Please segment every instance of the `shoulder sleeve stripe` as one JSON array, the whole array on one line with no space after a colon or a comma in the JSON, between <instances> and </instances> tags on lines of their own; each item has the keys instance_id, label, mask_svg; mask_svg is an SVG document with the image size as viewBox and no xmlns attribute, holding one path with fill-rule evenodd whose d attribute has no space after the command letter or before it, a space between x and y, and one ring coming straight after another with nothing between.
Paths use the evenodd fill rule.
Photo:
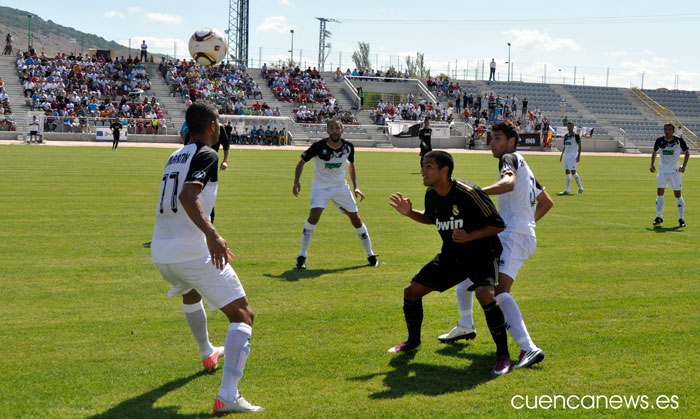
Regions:
<instances>
[{"instance_id":1,"label":"shoulder sleeve stripe","mask_svg":"<svg viewBox=\"0 0 700 419\"><path fill-rule=\"evenodd\" d=\"M466 193L478 206L482 212L486 216L490 216L493 212L490 206L485 202L483 197L478 194L474 188L462 182L458 181L456 183L456 187L460 190Z\"/></svg>"}]
</instances>

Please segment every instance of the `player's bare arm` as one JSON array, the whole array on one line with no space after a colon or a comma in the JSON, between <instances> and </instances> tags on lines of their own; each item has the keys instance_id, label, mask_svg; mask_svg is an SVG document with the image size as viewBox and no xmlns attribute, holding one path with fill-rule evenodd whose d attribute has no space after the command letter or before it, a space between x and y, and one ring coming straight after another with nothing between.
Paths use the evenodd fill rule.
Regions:
<instances>
[{"instance_id":1,"label":"player's bare arm","mask_svg":"<svg viewBox=\"0 0 700 419\"><path fill-rule=\"evenodd\" d=\"M301 188L300 183L300 178L303 171L303 168L306 162L302 159L300 159L295 169L295 175L293 188L293 192L294 196L298 197Z\"/></svg>"},{"instance_id":2,"label":"player's bare arm","mask_svg":"<svg viewBox=\"0 0 700 419\"><path fill-rule=\"evenodd\" d=\"M228 161L230 152L229 149L224 149L224 157L222 163L221 161L220 169L222 170L226 170L228 167Z\"/></svg>"},{"instance_id":3,"label":"player's bare arm","mask_svg":"<svg viewBox=\"0 0 700 419\"><path fill-rule=\"evenodd\" d=\"M687 149L684 153L684 160L682 165L679 169L679 172L684 173L686 168L687 163L690 157L690 153Z\"/></svg>"},{"instance_id":4,"label":"player's bare arm","mask_svg":"<svg viewBox=\"0 0 700 419\"><path fill-rule=\"evenodd\" d=\"M651 158L651 161L650 172L654 173L656 170L654 164L656 158L657 152L658 151L653 151Z\"/></svg>"},{"instance_id":5,"label":"player's bare arm","mask_svg":"<svg viewBox=\"0 0 700 419\"><path fill-rule=\"evenodd\" d=\"M582 151L582 146L580 142L578 145L578 153L576 158L576 162L579 162L580 160L581 153Z\"/></svg>"},{"instance_id":6,"label":"player's bare arm","mask_svg":"<svg viewBox=\"0 0 700 419\"><path fill-rule=\"evenodd\" d=\"M554 205L554 203L550 195L544 190L536 197L537 203L535 210L534 219L536 222L544 216Z\"/></svg>"},{"instance_id":7,"label":"player's bare arm","mask_svg":"<svg viewBox=\"0 0 700 419\"><path fill-rule=\"evenodd\" d=\"M213 264L219 269L223 269L226 264L231 262L235 257L228 247L226 242L217 232L210 220L199 200L198 196L202 189L202 185L198 183L188 182L183 185L183 188L179 196L179 200L189 217L199 229L203 231L206 237L207 245L209 249Z\"/></svg>"},{"instance_id":8,"label":"player's bare arm","mask_svg":"<svg viewBox=\"0 0 700 419\"><path fill-rule=\"evenodd\" d=\"M454 229L452 235L452 240L457 243L463 243L488 237L496 235L501 232L505 230L505 227L501 227L491 226L488 225L480 229L469 232L462 229Z\"/></svg>"},{"instance_id":9,"label":"player's bare arm","mask_svg":"<svg viewBox=\"0 0 700 419\"><path fill-rule=\"evenodd\" d=\"M561 162L566 148L565 144L564 147L561 152L559 162Z\"/></svg>"},{"instance_id":10,"label":"player's bare arm","mask_svg":"<svg viewBox=\"0 0 700 419\"><path fill-rule=\"evenodd\" d=\"M493 184L482 189L486 194L491 195L498 195L506 193L514 190L515 186L516 177L513 172L508 171L503 174L499 181Z\"/></svg>"},{"instance_id":11,"label":"player's bare arm","mask_svg":"<svg viewBox=\"0 0 700 419\"><path fill-rule=\"evenodd\" d=\"M355 197L360 199L362 202L365 198L365 196L360 190L357 186L356 177L356 173L355 168L353 163L348 162L347 165L348 174L349 174L353 187Z\"/></svg>"},{"instance_id":12,"label":"player's bare arm","mask_svg":"<svg viewBox=\"0 0 700 419\"><path fill-rule=\"evenodd\" d=\"M397 192L397 193L391 195L389 205L396 209L400 214L408 217L418 222L426 224L433 224L433 222L428 216L424 214L424 211L420 211L412 209L412 202L409 198L405 198L402 194Z\"/></svg>"}]
</instances>

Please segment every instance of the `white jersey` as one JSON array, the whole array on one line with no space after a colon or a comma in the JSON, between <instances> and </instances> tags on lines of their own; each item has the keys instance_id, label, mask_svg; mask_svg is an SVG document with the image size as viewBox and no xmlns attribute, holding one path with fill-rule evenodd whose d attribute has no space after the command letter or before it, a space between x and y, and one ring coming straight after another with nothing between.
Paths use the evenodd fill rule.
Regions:
<instances>
[{"instance_id":1,"label":"white jersey","mask_svg":"<svg viewBox=\"0 0 700 419\"><path fill-rule=\"evenodd\" d=\"M327 143L327 138L314 143L305 151L301 154L301 158L306 162L315 157L314 162L314 171L312 187L325 188L347 185L345 170L347 163L354 163L354 146L349 142L341 139L341 146L336 149L331 148Z\"/></svg>"},{"instance_id":2,"label":"white jersey","mask_svg":"<svg viewBox=\"0 0 700 419\"><path fill-rule=\"evenodd\" d=\"M206 214L210 214L215 204L218 184L218 154L211 148L200 143L191 143L172 153L166 165L161 180L158 198L158 204L155 211L156 219L151 246L152 261L156 263L178 263L196 259L209 255L206 238L203 232L195 225L179 202L179 196L185 183L200 183L203 188L198 197Z\"/></svg>"},{"instance_id":3,"label":"white jersey","mask_svg":"<svg viewBox=\"0 0 700 419\"><path fill-rule=\"evenodd\" d=\"M498 196L498 210L507 225L504 233L519 233L536 237L535 230L536 224L534 218L537 197L544 189L537 181L533 173L521 155L517 153L506 153L499 159L499 176L509 172L515 174L515 186L513 190Z\"/></svg>"},{"instance_id":4,"label":"white jersey","mask_svg":"<svg viewBox=\"0 0 700 419\"><path fill-rule=\"evenodd\" d=\"M659 173L670 173L677 172L680 167L680 163L679 162L681 151L685 152L688 148L685 141L681 138L674 136L672 141L666 141L664 137L659 137L656 141L654 147L654 151L659 153Z\"/></svg>"},{"instance_id":5,"label":"white jersey","mask_svg":"<svg viewBox=\"0 0 700 419\"><path fill-rule=\"evenodd\" d=\"M574 133L575 134L569 134L568 131L564 138L564 142L563 143L565 147L564 152L564 158L569 159L575 158L577 157L581 140L579 135Z\"/></svg>"}]
</instances>

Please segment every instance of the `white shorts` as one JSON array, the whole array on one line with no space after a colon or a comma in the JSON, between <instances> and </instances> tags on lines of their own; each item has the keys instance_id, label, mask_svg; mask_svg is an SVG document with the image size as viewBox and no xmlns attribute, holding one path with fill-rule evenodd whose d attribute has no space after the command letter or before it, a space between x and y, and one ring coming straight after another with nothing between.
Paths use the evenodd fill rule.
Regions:
<instances>
[{"instance_id":1,"label":"white shorts","mask_svg":"<svg viewBox=\"0 0 700 419\"><path fill-rule=\"evenodd\" d=\"M536 248L536 237L519 233L500 233L499 236L503 249L499 262L499 273L503 273L511 278L515 280L518 272L524 263L534 252Z\"/></svg>"},{"instance_id":2,"label":"white shorts","mask_svg":"<svg viewBox=\"0 0 700 419\"><path fill-rule=\"evenodd\" d=\"M172 284L167 295L171 298L177 295L184 295L194 289L203 297L212 310L217 310L236 300L246 296L245 292L239 279L230 264L226 264L223 270L217 269L211 262L211 256L185 262L168 264L155 263L164 279Z\"/></svg>"},{"instance_id":3,"label":"white shorts","mask_svg":"<svg viewBox=\"0 0 700 419\"><path fill-rule=\"evenodd\" d=\"M564 156L563 163L563 169L561 170L567 171L565 170L575 171L577 166L576 157L569 158L565 157Z\"/></svg>"},{"instance_id":4,"label":"white shorts","mask_svg":"<svg viewBox=\"0 0 700 419\"><path fill-rule=\"evenodd\" d=\"M348 185L342 185L340 186L325 188L316 188L312 187L310 203L310 208L325 208L329 200L332 200L337 208L339 213L345 214L343 209L349 213L355 213L359 211L354 197Z\"/></svg>"},{"instance_id":5,"label":"white shorts","mask_svg":"<svg viewBox=\"0 0 700 419\"><path fill-rule=\"evenodd\" d=\"M657 188L667 188L670 183L670 188L676 191L682 190L682 177L680 172L659 172L657 176Z\"/></svg>"}]
</instances>

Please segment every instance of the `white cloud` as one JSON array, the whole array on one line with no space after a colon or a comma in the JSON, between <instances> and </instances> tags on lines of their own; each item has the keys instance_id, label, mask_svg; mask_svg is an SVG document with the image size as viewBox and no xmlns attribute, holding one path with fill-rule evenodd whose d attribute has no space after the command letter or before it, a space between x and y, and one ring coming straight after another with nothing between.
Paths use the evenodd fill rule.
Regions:
<instances>
[{"instance_id":1,"label":"white cloud","mask_svg":"<svg viewBox=\"0 0 700 419\"><path fill-rule=\"evenodd\" d=\"M183 17L175 15L164 14L155 12L147 12L147 19L152 22L156 23L177 24L183 22Z\"/></svg>"},{"instance_id":2,"label":"white cloud","mask_svg":"<svg viewBox=\"0 0 700 419\"><path fill-rule=\"evenodd\" d=\"M295 29L295 26L288 23L288 18L283 16L269 16L256 28L256 32L261 33L269 32L288 33L291 29Z\"/></svg>"},{"instance_id":3,"label":"white cloud","mask_svg":"<svg viewBox=\"0 0 700 419\"><path fill-rule=\"evenodd\" d=\"M117 18L121 19L125 18L125 15L119 11L111 10L104 13L104 17L111 18Z\"/></svg>"},{"instance_id":4,"label":"white cloud","mask_svg":"<svg viewBox=\"0 0 700 419\"><path fill-rule=\"evenodd\" d=\"M127 7L127 11L131 13L137 13L141 11L141 8L139 7Z\"/></svg>"},{"instance_id":5,"label":"white cloud","mask_svg":"<svg viewBox=\"0 0 700 419\"><path fill-rule=\"evenodd\" d=\"M294 3L290 0L279 0L279 3L285 6L293 7L294 5Z\"/></svg>"},{"instance_id":6,"label":"white cloud","mask_svg":"<svg viewBox=\"0 0 700 419\"><path fill-rule=\"evenodd\" d=\"M531 49L548 52L562 49L574 51L579 51L583 49L577 42L572 39L555 39L551 37L549 33L542 32L538 30L509 30L502 33L511 39L512 47L519 49Z\"/></svg>"},{"instance_id":7,"label":"white cloud","mask_svg":"<svg viewBox=\"0 0 700 419\"><path fill-rule=\"evenodd\" d=\"M609 51L605 53L606 56L613 57L622 57L627 55L627 51L623 50L616 50L614 51Z\"/></svg>"}]
</instances>

